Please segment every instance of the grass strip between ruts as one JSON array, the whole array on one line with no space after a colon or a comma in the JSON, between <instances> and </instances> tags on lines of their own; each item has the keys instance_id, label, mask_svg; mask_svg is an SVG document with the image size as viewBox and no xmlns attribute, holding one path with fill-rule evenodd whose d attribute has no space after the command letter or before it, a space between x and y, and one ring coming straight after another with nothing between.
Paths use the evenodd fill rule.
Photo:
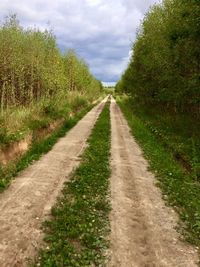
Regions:
<instances>
[{"instance_id":1,"label":"grass strip between ruts","mask_svg":"<svg viewBox=\"0 0 200 267\"><path fill-rule=\"evenodd\" d=\"M35 266L50 266L54 267L59 266L80 267L93 266L105 266L107 260L106 251L109 243L107 237L110 230L109 223L110 202L109 199L109 186L110 168L109 164L110 150L110 120L109 103L106 104L95 125L91 135L88 141L89 145L84 152L80 166L75 171L72 175L70 181L65 183L61 197L57 199L57 203L52 210L52 215L50 219L44 223L44 229L46 234L45 239L45 247L40 251L38 261Z\"/></svg>"},{"instance_id":2,"label":"grass strip between ruts","mask_svg":"<svg viewBox=\"0 0 200 267\"><path fill-rule=\"evenodd\" d=\"M0 165L0 192L4 191L9 185L12 179L21 171L28 167L33 161L37 160L44 154L51 150L53 146L58 140L59 138L63 137L66 133L68 131L93 107L93 105L91 105L83 109L76 114L75 113L74 117L66 120L61 127L54 131L50 136L32 144L30 148L22 157L15 161L11 163L7 166L2 168Z\"/></svg>"},{"instance_id":3,"label":"grass strip between ruts","mask_svg":"<svg viewBox=\"0 0 200 267\"><path fill-rule=\"evenodd\" d=\"M182 221L179 231L181 231L187 241L198 246L200 245L200 183L193 179L193 176L185 172L183 168L174 160L173 153L165 147L163 145L159 140L146 126L142 119L135 115L132 111L130 106L122 100L119 100L118 103L128 122L134 136L143 150L145 157L148 159L151 169L155 174L158 180L158 184L163 192L163 196L169 204L173 206L179 214Z\"/></svg>"}]
</instances>

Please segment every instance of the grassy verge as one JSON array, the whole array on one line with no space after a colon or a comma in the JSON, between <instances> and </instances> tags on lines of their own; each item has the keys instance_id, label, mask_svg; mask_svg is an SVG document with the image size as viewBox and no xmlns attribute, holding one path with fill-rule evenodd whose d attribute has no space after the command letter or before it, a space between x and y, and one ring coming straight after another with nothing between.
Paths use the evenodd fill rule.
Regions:
<instances>
[{"instance_id":1,"label":"grassy verge","mask_svg":"<svg viewBox=\"0 0 200 267\"><path fill-rule=\"evenodd\" d=\"M151 170L153 170L158 179L158 183L164 193L164 197L170 205L174 206L181 218L181 226L179 229L184 235L185 239L198 246L200 245L200 183L196 179L192 173L186 171L174 158L174 153L169 147L164 145L161 139L157 137L157 134L153 131L151 131L146 123L146 117L139 116L137 113L133 112L133 108L131 103L122 99L118 101L118 102L128 122L134 136L143 149L145 157L148 159Z\"/></svg>"},{"instance_id":2,"label":"grassy verge","mask_svg":"<svg viewBox=\"0 0 200 267\"><path fill-rule=\"evenodd\" d=\"M125 98L124 100L128 106L130 106L135 115L143 121L145 125L153 134L165 148L173 153L174 158L182 167L185 171L190 173L196 180L200 179L200 140L199 136L200 128L200 122L198 118L186 113L176 113L172 110L163 109L163 107L159 106L148 106L141 103L137 102L130 98Z\"/></svg>"},{"instance_id":3,"label":"grassy verge","mask_svg":"<svg viewBox=\"0 0 200 267\"><path fill-rule=\"evenodd\" d=\"M62 196L58 199L57 203L52 210L52 216L50 220L45 222L44 227L46 234L45 240L47 245L40 253L39 260L36 266L68 266L72 267L101 266L105 266L106 258L105 252L108 245L106 237L109 231L109 219L108 217L110 209L109 196L109 182L110 170L109 166L110 146L110 122L109 105L107 103L96 124L88 141L89 145L84 153L81 164L76 170L72 176L71 180L65 184Z\"/></svg>"},{"instance_id":4,"label":"grassy verge","mask_svg":"<svg viewBox=\"0 0 200 267\"><path fill-rule=\"evenodd\" d=\"M26 107L16 107L10 108L2 114L0 114L0 147L3 148L14 142L21 140L28 135L38 131L38 130L47 128L53 122L60 119L67 119L71 114L75 114L82 109L87 107L90 102L86 95L80 95L76 92L71 92L66 95L60 96L59 98L55 98L51 100L42 99L38 102L34 102L30 105Z\"/></svg>"},{"instance_id":5,"label":"grassy verge","mask_svg":"<svg viewBox=\"0 0 200 267\"><path fill-rule=\"evenodd\" d=\"M61 127L53 132L50 136L46 138L39 141L34 142L31 146L29 150L19 159L10 163L6 166L1 166L0 164L0 193L4 190L9 186L10 182L19 172L23 170L30 164L34 161L40 159L41 155L46 153L50 150L60 137L64 136L68 130L72 128L87 112L91 109L92 105L89 106L84 108L80 111L75 114L73 118L67 119L65 121Z\"/></svg>"}]
</instances>

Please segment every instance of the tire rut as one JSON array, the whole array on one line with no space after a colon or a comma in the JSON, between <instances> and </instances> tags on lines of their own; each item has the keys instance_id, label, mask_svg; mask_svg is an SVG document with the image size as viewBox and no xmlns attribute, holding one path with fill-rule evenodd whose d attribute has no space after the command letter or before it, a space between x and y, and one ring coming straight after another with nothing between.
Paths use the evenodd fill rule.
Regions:
<instances>
[{"instance_id":1,"label":"tire rut","mask_svg":"<svg viewBox=\"0 0 200 267\"><path fill-rule=\"evenodd\" d=\"M188 244L180 241L179 235L174 229L177 223L177 216L171 208L166 207L161 195L159 188L155 186L156 180L152 173L148 172L148 164L142 155L142 151L134 140L130 132L128 125L114 99L111 100L111 121L112 133L111 164L112 168L111 185L111 198L112 210L110 218L111 222L111 260L109 264L110 267L192 267L197 266L198 257L196 250Z\"/></svg>"},{"instance_id":2,"label":"tire rut","mask_svg":"<svg viewBox=\"0 0 200 267\"><path fill-rule=\"evenodd\" d=\"M0 195L0 267L27 266L29 259L33 259L37 252L38 248L42 242L43 234L41 228L41 224L50 213L50 209L54 204L61 190L63 184L69 177L74 168L79 164L81 155L86 146L86 142L97 119L102 110L107 99L106 97L100 104L95 107L71 129L68 133L55 144L52 150L45 155L38 161L32 164L17 177L6 191Z\"/></svg>"}]
</instances>

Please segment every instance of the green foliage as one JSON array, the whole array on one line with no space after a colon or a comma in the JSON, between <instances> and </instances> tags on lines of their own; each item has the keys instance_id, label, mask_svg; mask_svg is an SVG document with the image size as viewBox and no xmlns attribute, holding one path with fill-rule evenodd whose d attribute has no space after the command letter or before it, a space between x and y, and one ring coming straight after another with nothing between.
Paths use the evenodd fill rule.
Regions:
<instances>
[{"instance_id":1,"label":"green foliage","mask_svg":"<svg viewBox=\"0 0 200 267\"><path fill-rule=\"evenodd\" d=\"M118 83L116 87L118 92L125 92L130 94L142 103L155 104L161 105L165 108L181 112L186 112L190 111L193 115L199 115L200 107L200 96L199 92L200 84L200 45L200 14L199 1L191 0L187 1L183 0L165 0L162 4L153 6L146 15L137 36L137 40L133 46L133 51L130 63L122 78Z\"/></svg>"},{"instance_id":2,"label":"green foliage","mask_svg":"<svg viewBox=\"0 0 200 267\"><path fill-rule=\"evenodd\" d=\"M42 32L37 29L23 29L20 25L16 15L10 15L0 26L0 123L0 146L22 139L25 135L41 128L48 127L51 122L58 119L66 119L95 100L99 96L102 89L102 84L92 76L86 63L81 59L71 50L63 56L57 46L55 37L51 31L46 30Z\"/></svg>"},{"instance_id":3,"label":"green foliage","mask_svg":"<svg viewBox=\"0 0 200 267\"><path fill-rule=\"evenodd\" d=\"M78 58L73 50L70 50L65 54L64 58L64 62L67 78L68 76L69 90L72 91L78 90L78 91L83 93L87 92L94 93L96 89L101 90L102 90L102 86L100 82L94 79L90 72L88 70L88 66L84 60Z\"/></svg>"},{"instance_id":4,"label":"green foliage","mask_svg":"<svg viewBox=\"0 0 200 267\"><path fill-rule=\"evenodd\" d=\"M133 45L132 52L132 56L127 69L116 86L116 91L120 94L125 93L130 96L128 101L122 101L120 105L128 121L134 135L139 142L144 151L144 153L150 163L151 168L159 179L159 183L169 203L175 206L184 222L184 227L187 233L187 238L195 244L200 245L200 205L199 197L200 191L199 183L200 167L200 150L199 135L200 127L199 123L200 109L200 33L200 8L198 0L163 0L161 4L153 6L146 15L138 32L136 41Z\"/></svg>"},{"instance_id":5,"label":"green foliage","mask_svg":"<svg viewBox=\"0 0 200 267\"><path fill-rule=\"evenodd\" d=\"M110 148L110 129L109 106L108 103L101 114L89 139L89 146L86 150L83 156L81 165L77 168L70 181L65 184L62 195L55 206L52 210L52 216L50 220L45 222L44 227L46 231L46 247L40 253L37 266L68 266L72 267L81 266L105 266L106 255L105 254L108 244L106 237L109 230L109 217L110 205L108 197L109 180L110 172L109 164Z\"/></svg>"},{"instance_id":6,"label":"green foliage","mask_svg":"<svg viewBox=\"0 0 200 267\"><path fill-rule=\"evenodd\" d=\"M71 107L73 111L75 111L81 108L86 105L87 105L87 103L86 99L80 96L76 96L71 103Z\"/></svg>"},{"instance_id":7,"label":"green foliage","mask_svg":"<svg viewBox=\"0 0 200 267\"><path fill-rule=\"evenodd\" d=\"M23 29L20 25L15 14L6 19L4 23L0 27L0 99L1 115L9 108L15 106L27 106L34 102L38 102L42 99L56 101L60 96L65 98L69 91L77 91L83 95L89 95L93 97L93 99L98 95L101 89L100 83L92 76L87 65L83 60L78 58L74 52L70 51L64 56L62 55L57 46L55 38L51 31L46 30L42 32L37 29Z\"/></svg>"},{"instance_id":8,"label":"green foliage","mask_svg":"<svg viewBox=\"0 0 200 267\"><path fill-rule=\"evenodd\" d=\"M173 124L173 120L170 124L166 118L162 118L162 116L156 118L148 114L143 110L138 112L137 104L133 112L133 106L131 102L126 100L119 100L118 102L128 122L133 134L143 149L145 157L148 159L151 170L153 170L159 182L159 185L163 191L164 197L170 204L174 206L183 222L180 229L187 240L199 246L200 244L200 197L199 199L200 192L200 188L199 184L194 177L194 172L187 172L180 162L174 159L174 151L178 149L179 143L176 139L178 137L183 144L182 150L188 152L190 139L187 143L187 135L190 129L184 129L182 122L180 124L177 128ZM167 144L171 145L171 140L175 140L173 151ZM183 132L179 132L179 128L182 123ZM192 150L188 155L192 161ZM197 158L197 150L195 154Z\"/></svg>"},{"instance_id":9,"label":"green foliage","mask_svg":"<svg viewBox=\"0 0 200 267\"><path fill-rule=\"evenodd\" d=\"M111 95L109 94L114 95L115 93L115 87L110 87L112 86L108 87L104 87L103 90L104 91L106 95Z\"/></svg>"},{"instance_id":10,"label":"green foliage","mask_svg":"<svg viewBox=\"0 0 200 267\"><path fill-rule=\"evenodd\" d=\"M156 106L154 107L146 105L147 106L141 106L141 104L131 98L124 98L124 102L131 109L134 114L142 120L145 125L155 136L159 142L161 142L164 147L170 150L175 160L182 166L184 170L192 175L194 180L198 180L200 173L198 170L198 166L200 161L200 142L199 138L200 126L200 122L196 122L196 118L191 117L190 114L179 113L175 114L170 111L165 111L164 116L161 108ZM190 125L190 127L186 127L186 125Z\"/></svg>"},{"instance_id":11,"label":"green foliage","mask_svg":"<svg viewBox=\"0 0 200 267\"><path fill-rule=\"evenodd\" d=\"M7 141L7 132L5 128L0 128L0 142L2 143L6 143Z\"/></svg>"}]
</instances>

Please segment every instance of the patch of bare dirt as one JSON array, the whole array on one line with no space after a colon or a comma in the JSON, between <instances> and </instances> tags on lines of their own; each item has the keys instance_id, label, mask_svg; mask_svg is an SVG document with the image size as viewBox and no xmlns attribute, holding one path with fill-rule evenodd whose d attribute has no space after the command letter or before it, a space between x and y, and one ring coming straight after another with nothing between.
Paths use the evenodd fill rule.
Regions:
<instances>
[{"instance_id":1,"label":"patch of bare dirt","mask_svg":"<svg viewBox=\"0 0 200 267\"><path fill-rule=\"evenodd\" d=\"M50 152L45 155L38 161L33 164L20 174L6 191L0 195L0 267L26 266L29 259L34 257L39 247L42 242L43 234L41 230L41 223L50 212L51 208L55 202L64 182L68 179L71 172L78 164L80 160L80 156L86 146L86 141L105 103L106 99L91 110L74 128L70 130L66 136L60 139Z\"/></svg>"},{"instance_id":2,"label":"patch of bare dirt","mask_svg":"<svg viewBox=\"0 0 200 267\"><path fill-rule=\"evenodd\" d=\"M47 127L43 129L39 129L33 134L33 133L28 135L24 138L21 140L9 144L2 148L0 148L0 163L4 165L6 165L11 161L15 160L25 153L29 148L33 141L33 139L38 141L45 138L49 137L52 132L59 128L63 124L64 120L65 119L61 119L54 121Z\"/></svg>"},{"instance_id":3,"label":"patch of bare dirt","mask_svg":"<svg viewBox=\"0 0 200 267\"><path fill-rule=\"evenodd\" d=\"M112 99L111 104L112 142L112 156L111 199L112 203L111 222L111 260L109 265L111 267L197 267L198 257L196 249L184 242L180 241L180 237L175 229L178 219L176 214L172 208L166 207L159 189L155 186L156 181L155 177L148 170L148 162L143 158L141 150L135 141L130 132L128 125L114 99Z\"/></svg>"},{"instance_id":4,"label":"patch of bare dirt","mask_svg":"<svg viewBox=\"0 0 200 267\"><path fill-rule=\"evenodd\" d=\"M10 161L15 159L27 151L32 141L32 137L33 136L29 135L24 138L24 139L13 143L9 145L2 149L0 149L0 164L1 162L4 166L5 165Z\"/></svg>"}]
</instances>

